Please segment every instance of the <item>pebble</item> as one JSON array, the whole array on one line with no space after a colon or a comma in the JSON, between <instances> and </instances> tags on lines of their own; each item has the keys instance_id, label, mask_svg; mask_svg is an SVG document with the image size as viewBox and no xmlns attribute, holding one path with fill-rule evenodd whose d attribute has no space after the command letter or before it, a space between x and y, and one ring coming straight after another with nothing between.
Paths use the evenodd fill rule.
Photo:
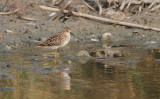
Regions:
<instances>
[{"instance_id":1,"label":"pebble","mask_svg":"<svg viewBox=\"0 0 160 99\"><path fill-rule=\"evenodd\" d=\"M54 12L48 15L49 18L54 16L56 13Z\"/></svg>"},{"instance_id":2,"label":"pebble","mask_svg":"<svg viewBox=\"0 0 160 99\"><path fill-rule=\"evenodd\" d=\"M67 61L70 66L72 63L72 61L68 60L70 61Z\"/></svg>"},{"instance_id":3,"label":"pebble","mask_svg":"<svg viewBox=\"0 0 160 99\"><path fill-rule=\"evenodd\" d=\"M120 20L121 21L125 19L125 14L123 12L117 11L119 12L116 12L110 17L115 20Z\"/></svg>"},{"instance_id":4,"label":"pebble","mask_svg":"<svg viewBox=\"0 0 160 99\"><path fill-rule=\"evenodd\" d=\"M98 42L100 40L96 39L91 39L91 41Z\"/></svg>"},{"instance_id":5,"label":"pebble","mask_svg":"<svg viewBox=\"0 0 160 99\"><path fill-rule=\"evenodd\" d=\"M76 10L77 12L86 13L90 12L89 8L87 6L83 5L78 5L76 8Z\"/></svg>"},{"instance_id":6,"label":"pebble","mask_svg":"<svg viewBox=\"0 0 160 99\"><path fill-rule=\"evenodd\" d=\"M121 53L117 53L119 54L114 54L113 57L123 57L123 54Z\"/></svg>"},{"instance_id":7,"label":"pebble","mask_svg":"<svg viewBox=\"0 0 160 99\"><path fill-rule=\"evenodd\" d=\"M6 44L6 49L9 50L13 49L12 48L11 46L7 45Z\"/></svg>"},{"instance_id":8,"label":"pebble","mask_svg":"<svg viewBox=\"0 0 160 99\"><path fill-rule=\"evenodd\" d=\"M107 40L111 39L112 35L111 33L107 32L103 34L102 37L103 40Z\"/></svg>"},{"instance_id":9,"label":"pebble","mask_svg":"<svg viewBox=\"0 0 160 99\"><path fill-rule=\"evenodd\" d=\"M29 22L31 23L26 23L26 25L31 26L35 26L36 24L37 23Z\"/></svg>"},{"instance_id":10,"label":"pebble","mask_svg":"<svg viewBox=\"0 0 160 99\"><path fill-rule=\"evenodd\" d=\"M115 11L116 10L110 9L106 12L106 16L112 19L116 20L120 20L120 21L125 19L126 16L125 16L124 12L118 11L117 12Z\"/></svg>"},{"instance_id":11,"label":"pebble","mask_svg":"<svg viewBox=\"0 0 160 99\"><path fill-rule=\"evenodd\" d=\"M112 9L110 9L106 12L106 16L110 17L111 16L116 12Z\"/></svg>"},{"instance_id":12,"label":"pebble","mask_svg":"<svg viewBox=\"0 0 160 99\"><path fill-rule=\"evenodd\" d=\"M81 50L77 55L78 56L85 56L90 57L89 53L87 53L89 52L85 50Z\"/></svg>"},{"instance_id":13,"label":"pebble","mask_svg":"<svg viewBox=\"0 0 160 99\"><path fill-rule=\"evenodd\" d=\"M105 52L103 51L97 51L96 55L98 56L96 57L105 57Z\"/></svg>"},{"instance_id":14,"label":"pebble","mask_svg":"<svg viewBox=\"0 0 160 99\"><path fill-rule=\"evenodd\" d=\"M90 56L95 57L96 57L96 52L90 52Z\"/></svg>"}]
</instances>

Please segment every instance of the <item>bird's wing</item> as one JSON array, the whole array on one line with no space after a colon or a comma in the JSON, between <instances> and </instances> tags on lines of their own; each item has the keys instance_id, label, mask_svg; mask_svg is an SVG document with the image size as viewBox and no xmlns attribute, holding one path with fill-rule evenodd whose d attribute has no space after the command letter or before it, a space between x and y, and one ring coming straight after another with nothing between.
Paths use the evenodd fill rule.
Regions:
<instances>
[{"instance_id":1,"label":"bird's wing","mask_svg":"<svg viewBox=\"0 0 160 99\"><path fill-rule=\"evenodd\" d=\"M61 44L61 38L62 32L60 32L56 33L56 34L45 41L37 45L40 46L57 46Z\"/></svg>"}]
</instances>

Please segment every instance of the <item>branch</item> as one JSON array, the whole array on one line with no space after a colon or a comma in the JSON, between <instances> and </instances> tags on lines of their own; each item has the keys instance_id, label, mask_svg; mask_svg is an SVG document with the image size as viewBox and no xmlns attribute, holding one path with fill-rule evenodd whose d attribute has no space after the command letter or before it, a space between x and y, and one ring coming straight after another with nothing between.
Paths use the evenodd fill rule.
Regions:
<instances>
[{"instance_id":1,"label":"branch","mask_svg":"<svg viewBox=\"0 0 160 99\"><path fill-rule=\"evenodd\" d=\"M157 0L155 0L149 5L148 9L152 8L154 4L155 4Z\"/></svg>"},{"instance_id":2,"label":"branch","mask_svg":"<svg viewBox=\"0 0 160 99\"><path fill-rule=\"evenodd\" d=\"M121 25L126 26L132 27L139 28L147 30L151 30L158 31L160 32L160 28L158 28L146 26L141 25L137 24L130 23L118 21L110 19L99 17L90 15L77 12L72 11L72 13L73 15L83 17L97 20L110 23ZM51 11L55 11L56 12L60 10L60 9L43 6L40 6L41 9ZM69 13L69 10L64 10L63 13Z\"/></svg>"},{"instance_id":3,"label":"branch","mask_svg":"<svg viewBox=\"0 0 160 99\"><path fill-rule=\"evenodd\" d=\"M56 13L53 17L52 20L53 22L59 15L63 14L63 10L70 6L70 5L72 1L73 0L69 0L64 6L64 7L57 12Z\"/></svg>"},{"instance_id":4,"label":"branch","mask_svg":"<svg viewBox=\"0 0 160 99\"><path fill-rule=\"evenodd\" d=\"M0 12L0 15L8 15L13 14L19 11L19 9L17 9L11 12Z\"/></svg>"},{"instance_id":5,"label":"branch","mask_svg":"<svg viewBox=\"0 0 160 99\"><path fill-rule=\"evenodd\" d=\"M95 11L97 11L95 9L88 4L83 0L82 0L87 7Z\"/></svg>"},{"instance_id":6,"label":"branch","mask_svg":"<svg viewBox=\"0 0 160 99\"><path fill-rule=\"evenodd\" d=\"M120 8L121 12L122 11L126 4L126 1L124 0L121 5Z\"/></svg>"},{"instance_id":7,"label":"branch","mask_svg":"<svg viewBox=\"0 0 160 99\"><path fill-rule=\"evenodd\" d=\"M151 9L151 11L154 11L160 8L160 4L156 6Z\"/></svg>"},{"instance_id":8,"label":"branch","mask_svg":"<svg viewBox=\"0 0 160 99\"><path fill-rule=\"evenodd\" d=\"M24 16L20 16L20 18L26 20L31 21L35 21L37 20L29 17Z\"/></svg>"},{"instance_id":9,"label":"branch","mask_svg":"<svg viewBox=\"0 0 160 99\"><path fill-rule=\"evenodd\" d=\"M102 12L102 7L99 2L99 0L96 0L99 10L99 15L101 15L103 11Z\"/></svg>"}]
</instances>

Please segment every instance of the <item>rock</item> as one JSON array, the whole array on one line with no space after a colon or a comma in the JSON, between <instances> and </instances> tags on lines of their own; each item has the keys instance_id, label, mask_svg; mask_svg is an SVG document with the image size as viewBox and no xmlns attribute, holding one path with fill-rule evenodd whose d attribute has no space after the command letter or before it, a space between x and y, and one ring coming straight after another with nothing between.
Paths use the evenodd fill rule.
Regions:
<instances>
[{"instance_id":1,"label":"rock","mask_svg":"<svg viewBox=\"0 0 160 99\"><path fill-rule=\"evenodd\" d=\"M111 33L107 32L103 34L102 37L103 40L107 40L111 39L112 35Z\"/></svg>"},{"instance_id":2,"label":"rock","mask_svg":"<svg viewBox=\"0 0 160 99\"><path fill-rule=\"evenodd\" d=\"M115 10L111 9L110 9L106 12L106 16L112 19L117 20L124 20L125 16L125 15L123 12L119 11L115 12Z\"/></svg>"},{"instance_id":3,"label":"rock","mask_svg":"<svg viewBox=\"0 0 160 99\"><path fill-rule=\"evenodd\" d=\"M103 50L99 50L91 52L90 51L90 56L95 57L107 57L105 55L105 51Z\"/></svg>"},{"instance_id":4,"label":"rock","mask_svg":"<svg viewBox=\"0 0 160 99\"><path fill-rule=\"evenodd\" d=\"M110 57L123 57L124 56L120 50L112 49L107 49L106 51L106 55Z\"/></svg>"},{"instance_id":5,"label":"rock","mask_svg":"<svg viewBox=\"0 0 160 99\"><path fill-rule=\"evenodd\" d=\"M7 45L6 44L6 49L9 50L13 49L12 48L11 46Z\"/></svg>"},{"instance_id":6,"label":"rock","mask_svg":"<svg viewBox=\"0 0 160 99\"><path fill-rule=\"evenodd\" d=\"M89 54L91 55L89 56L96 57L96 52L90 52Z\"/></svg>"},{"instance_id":7,"label":"rock","mask_svg":"<svg viewBox=\"0 0 160 99\"><path fill-rule=\"evenodd\" d=\"M106 64L104 64L104 68L107 68L109 66Z\"/></svg>"},{"instance_id":8,"label":"rock","mask_svg":"<svg viewBox=\"0 0 160 99\"><path fill-rule=\"evenodd\" d=\"M113 46L109 43L103 42L103 43L102 47L105 48L111 48Z\"/></svg>"},{"instance_id":9,"label":"rock","mask_svg":"<svg viewBox=\"0 0 160 99\"><path fill-rule=\"evenodd\" d=\"M92 38L91 41L96 42L98 42L100 40Z\"/></svg>"},{"instance_id":10,"label":"rock","mask_svg":"<svg viewBox=\"0 0 160 99\"><path fill-rule=\"evenodd\" d=\"M36 23L32 22L28 23L26 23L26 25L31 26L36 26Z\"/></svg>"},{"instance_id":11,"label":"rock","mask_svg":"<svg viewBox=\"0 0 160 99\"><path fill-rule=\"evenodd\" d=\"M79 56L85 56L90 57L89 53L85 50L81 50L78 54L77 56L81 57Z\"/></svg>"},{"instance_id":12,"label":"rock","mask_svg":"<svg viewBox=\"0 0 160 99\"><path fill-rule=\"evenodd\" d=\"M108 9L110 10L107 10L106 15L107 17L111 17L115 12L116 11L112 9Z\"/></svg>"},{"instance_id":13,"label":"rock","mask_svg":"<svg viewBox=\"0 0 160 99\"><path fill-rule=\"evenodd\" d=\"M72 63L72 62L73 61L69 60L67 61L70 66Z\"/></svg>"},{"instance_id":14,"label":"rock","mask_svg":"<svg viewBox=\"0 0 160 99\"><path fill-rule=\"evenodd\" d=\"M121 21L125 19L125 14L123 12L117 11L119 12L116 12L110 17L115 20L120 20Z\"/></svg>"},{"instance_id":15,"label":"rock","mask_svg":"<svg viewBox=\"0 0 160 99\"><path fill-rule=\"evenodd\" d=\"M96 57L105 57L105 52L103 51L97 51L96 55L98 56Z\"/></svg>"},{"instance_id":16,"label":"rock","mask_svg":"<svg viewBox=\"0 0 160 99\"><path fill-rule=\"evenodd\" d=\"M89 8L87 6L83 5L78 5L76 8L76 10L77 12L86 13L90 12Z\"/></svg>"},{"instance_id":17,"label":"rock","mask_svg":"<svg viewBox=\"0 0 160 99\"><path fill-rule=\"evenodd\" d=\"M57 14L54 12L50 14L49 13L48 17L51 18L55 15Z\"/></svg>"},{"instance_id":18,"label":"rock","mask_svg":"<svg viewBox=\"0 0 160 99\"><path fill-rule=\"evenodd\" d=\"M10 50L15 49L19 46L17 45L18 46L10 45L6 45L5 48L6 50Z\"/></svg>"}]
</instances>

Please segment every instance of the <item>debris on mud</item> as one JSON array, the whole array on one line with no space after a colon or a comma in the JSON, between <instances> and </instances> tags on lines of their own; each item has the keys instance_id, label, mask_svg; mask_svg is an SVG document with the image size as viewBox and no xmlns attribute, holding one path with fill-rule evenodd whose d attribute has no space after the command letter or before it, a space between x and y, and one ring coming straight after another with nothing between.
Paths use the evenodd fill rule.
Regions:
<instances>
[{"instance_id":1,"label":"debris on mud","mask_svg":"<svg viewBox=\"0 0 160 99\"><path fill-rule=\"evenodd\" d=\"M152 2L149 0L50 0L32 1L28 1L22 0L21 2L14 0L11 1L7 0L0 0L0 35L5 39L0 39L1 46L0 49L4 49L6 45L13 45L15 39L17 40L18 48L25 45L34 45L34 41L40 38L47 38L52 35L52 33L59 31L66 26L71 27L73 32L77 37L71 39L77 42L88 42L91 40L90 35L95 35L97 40L100 41L99 37L100 38L103 33L110 32L112 36L111 42L115 42L123 40L128 40L135 43L142 42L141 45L144 45L143 42L155 41L158 44L154 46L157 46L158 48L160 40L158 39L160 35L159 32L154 31L160 31L159 22L160 18L158 16L160 15L159 4L160 4L159 0L155 0ZM134 27L145 29L156 30L151 32L133 28ZM118 25L123 25L128 27L122 27ZM150 46L148 43L144 46ZM143 35L147 35L144 37Z\"/></svg>"}]
</instances>

